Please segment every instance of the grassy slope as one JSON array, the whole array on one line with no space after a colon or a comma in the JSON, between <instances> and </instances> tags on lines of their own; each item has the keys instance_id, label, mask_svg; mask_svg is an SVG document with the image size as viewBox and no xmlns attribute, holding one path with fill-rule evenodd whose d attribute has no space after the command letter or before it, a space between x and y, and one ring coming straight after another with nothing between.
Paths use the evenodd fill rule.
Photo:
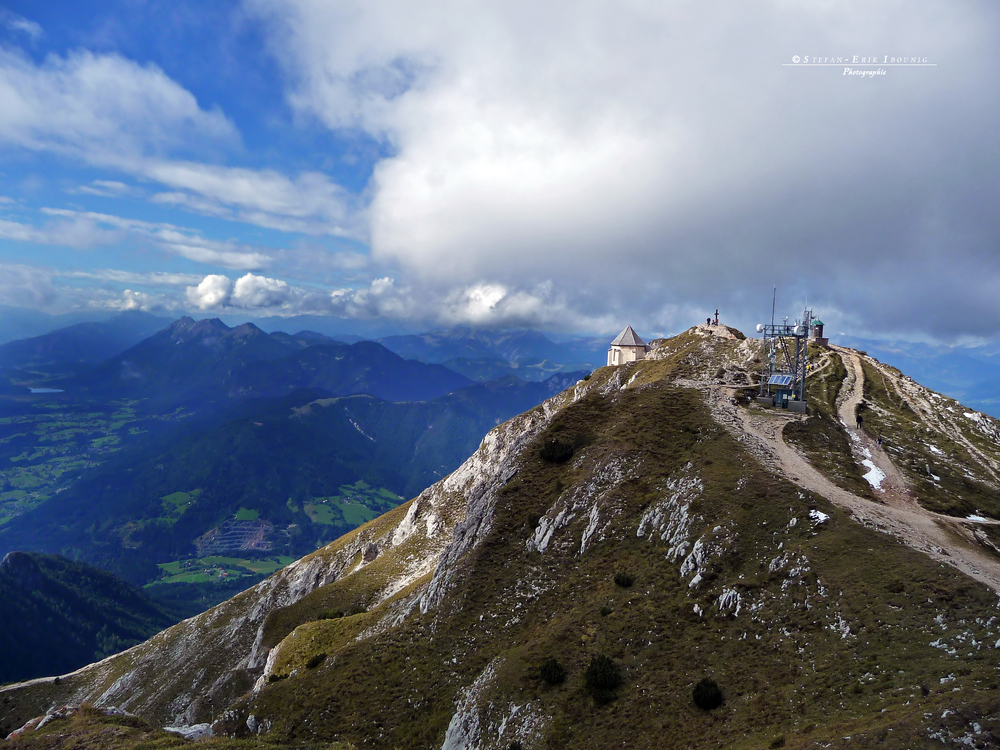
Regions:
<instances>
[{"instance_id":1,"label":"grassy slope","mask_svg":"<svg viewBox=\"0 0 1000 750\"><path fill-rule=\"evenodd\" d=\"M913 411L883 374L868 361L863 360L865 376L864 396L866 403L864 414L866 431L873 435L883 435L894 460L907 477L921 505L934 511L963 517L976 513L1000 519L1000 495L965 447L938 430L929 429L926 421ZM973 433L968 437L995 456L1000 448L983 440ZM939 398L940 410L960 408L960 404L950 399ZM931 443L942 453L936 453L929 447Z\"/></svg>"},{"instance_id":2,"label":"grassy slope","mask_svg":"<svg viewBox=\"0 0 1000 750\"><path fill-rule=\"evenodd\" d=\"M972 713L988 731L998 729L981 716L1000 707L991 651L983 643L996 641L996 627L983 624L995 609L994 594L884 537L857 526L820 499L802 496L793 486L763 472L711 419L694 392L658 386L624 394L615 406L595 394L567 410L549 430L587 446L578 460L555 466L527 454L518 479L509 485L488 541L462 561L462 580L441 611L408 618L401 626L366 641L349 640L358 630L345 620L321 627L342 632L323 641L324 663L272 684L239 711L271 718L275 732L287 738L342 738L389 747L440 747L460 691L493 663L497 677L485 692L495 706L528 705L545 727L539 747L611 747L627 732L630 747L765 747L781 735L790 748L851 734L894 747L914 747L933 729L944 708ZM700 476L706 489L691 509L701 517L695 532L720 540L724 550L704 572L705 582L693 590L666 556L665 544L635 536L640 513L662 495L665 482L687 472ZM594 473L618 460L640 468L635 477L606 492L597 501L612 520L603 540L577 555L585 517L574 520L545 554L526 549L531 518L544 513L560 494L594 481ZM622 666L626 681L613 702L598 705L582 690L582 674L592 655L606 653ZM691 686L704 675L713 675L726 691L727 705L710 714L691 705ZM549 655L562 661L570 676L561 687L546 687L537 677L538 664ZM716 602L723 588L732 588L744 598L740 616L720 612ZM622 569L636 576L632 589L616 588L612 576ZM813 507L833 516L815 529L807 515ZM770 562L788 553L799 562L773 571ZM928 644L941 638L955 655ZM491 747L504 747L508 738L491 736Z\"/></svg>"}]
</instances>

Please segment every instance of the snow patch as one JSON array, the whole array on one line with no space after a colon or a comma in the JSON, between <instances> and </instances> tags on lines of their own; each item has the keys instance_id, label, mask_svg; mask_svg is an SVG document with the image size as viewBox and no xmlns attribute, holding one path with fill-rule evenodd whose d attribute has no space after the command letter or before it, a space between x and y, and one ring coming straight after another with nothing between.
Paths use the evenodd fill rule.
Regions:
<instances>
[{"instance_id":1,"label":"snow patch","mask_svg":"<svg viewBox=\"0 0 1000 750\"><path fill-rule=\"evenodd\" d=\"M826 522L830 517L829 515L822 512L814 509L809 511L809 516L815 525L818 525Z\"/></svg>"},{"instance_id":2,"label":"snow patch","mask_svg":"<svg viewBox=\"0 0 1000 750\"><path fill-rule=\"evenodd\" d=\"M882 481L886 478L884 472L880 469L869 459L865 459L861 463L870 470L862 477L876 490L882 491L881 485Z\"/></svg>"},{"instance_id":3,"label":"snow patch","mask_svg":"<svg viewBox=\"0 0 1000 750\"><path fill-rule=\"evenodd\" d=\"M375 439L366 433L364 431L357 422L349 418L349 421L356 430L365 437L371 441L375 443Z\"/></svg>"}]
</instances>

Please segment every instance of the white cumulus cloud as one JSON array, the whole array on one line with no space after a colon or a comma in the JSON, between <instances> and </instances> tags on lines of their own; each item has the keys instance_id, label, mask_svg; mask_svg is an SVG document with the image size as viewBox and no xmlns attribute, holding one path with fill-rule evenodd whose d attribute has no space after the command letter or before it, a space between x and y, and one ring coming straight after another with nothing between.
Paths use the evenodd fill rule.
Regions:
<instances>
[{"instance_id":1,"label":"white cumulus cloud","mask_svg":"<svg viewBox=\"0 0 1000 750\"><path fill-rule=\"evenodd\" d=\"M248 273L235 282L231 299L231 305L247 308L267 308L280 305L288 301L291 294L291 290L288 284L281 280L256 275Z\"/></svg>"},{"instance_id":2,"label":"white cumulus cloud","mask_svg":"<svg viewBox=\"0 0 1000 750\"><path fill-rule=\"evenodd\" d=\"M231 297L233 289L233 282L224 275L213 274L207 276L196 286L187 287L186 298L189 304L202 310L212 309L227 305Z\"/></svg>"},{"instance_id":3,"label":"white cumulus cloud","mask_svg":"<svg viewBox=\"0 0 1000 750\"><path fill-rule=\"evenodd\" d=\"M323 294L291 287L283 280L248 273L233 282L229 277L218 274L207 275L196 285L187 287L185 297L188 304L201 310L220 309L227 308L268 312L273 313L275 308L291 306L293 312L310 308L311 299Z\"/></svg>"}]
</instances>

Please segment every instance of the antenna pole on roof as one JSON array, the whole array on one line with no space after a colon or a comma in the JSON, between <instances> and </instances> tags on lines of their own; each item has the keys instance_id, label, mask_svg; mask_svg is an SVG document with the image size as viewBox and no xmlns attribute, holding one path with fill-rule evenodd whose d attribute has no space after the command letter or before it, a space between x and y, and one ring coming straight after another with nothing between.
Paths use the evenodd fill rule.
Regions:
<instances>
[{"instance_id":1,"label":"antenna pole on roof","mask_svg":"<svg viewBox=\"0 0 1000 750\"><path fill-rule=\"evenodd\" d=\"M776 298L776 285L773 289L772 306L772 310L771 325L774 325L775 306Z\"/></svg>"}]
</instances>

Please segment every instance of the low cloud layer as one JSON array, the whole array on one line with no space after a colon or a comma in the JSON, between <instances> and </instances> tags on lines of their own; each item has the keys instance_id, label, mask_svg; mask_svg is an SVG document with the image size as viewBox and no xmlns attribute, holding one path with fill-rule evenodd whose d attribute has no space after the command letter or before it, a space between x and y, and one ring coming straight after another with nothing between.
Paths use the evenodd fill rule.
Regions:
<instances>
[{"instance_id":1,"label":"low cloud layer","mask_svg":"<svg viewBox=\"0 0 1000 750\"><path fill-rule=\"evenodd\" d=\"M56 299L57 293L52 283L51 274L47 273L41 269L19 264L0 263L0 299L4 305L40 308L52 303Z\"/></svg>"}]
</instances>

